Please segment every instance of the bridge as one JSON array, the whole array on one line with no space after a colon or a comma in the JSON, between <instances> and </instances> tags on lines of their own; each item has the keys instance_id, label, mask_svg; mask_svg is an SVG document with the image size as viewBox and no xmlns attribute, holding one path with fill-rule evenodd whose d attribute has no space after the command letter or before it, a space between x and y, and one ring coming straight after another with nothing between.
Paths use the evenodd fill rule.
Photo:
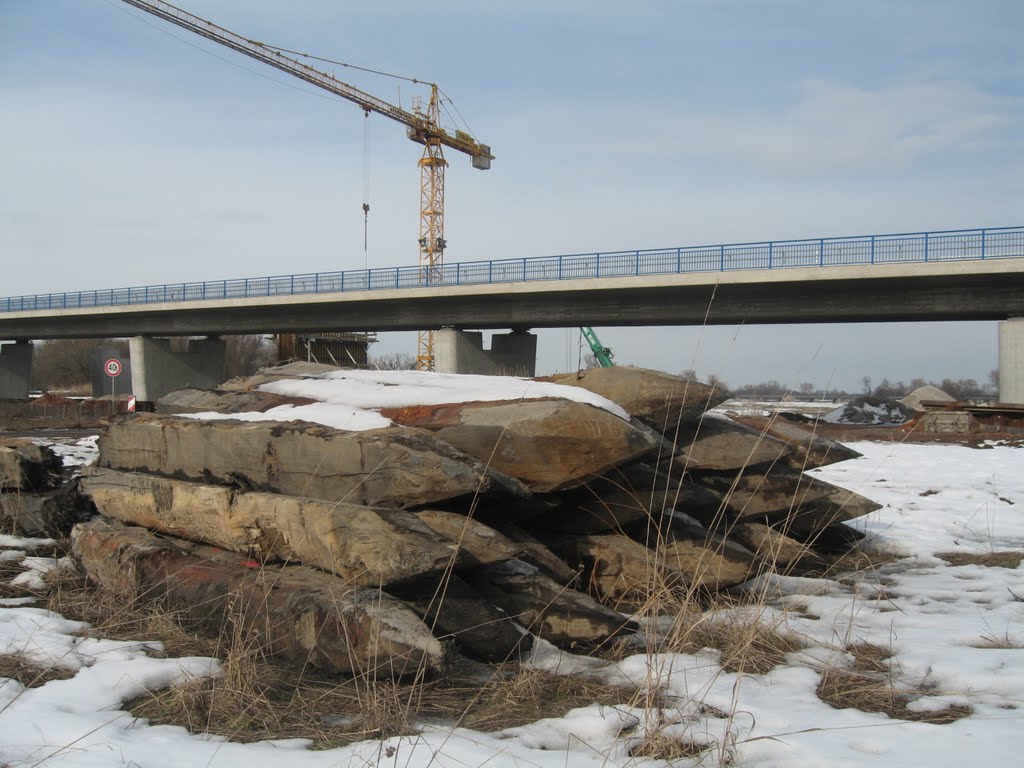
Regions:
<instances>
[{"instance_id":1,"label":"bridge","mask_svg":"<svg viewBox=\"0 0 1024 768\"><path fill-rule=\"evenodd\" d=\"M976 320L1008 320L1001 326L1000 367L1008 387L1001 400L1024 402L1024 319L1024 294L1024 227L992 228L741 243L451 263L437 268L397 267L41 294L0 299L0 337L23 341L59 338L201 336L250 333L516 328L596 326ZM474 353L447 331L438 352L439 366L460 370L459 355ZM4 346L0 359L0 397L5 373L21 382L26 351ZM523 336L512 333L516 355L533 355ZM450 353L455 360L440 366Z\"/></svg>"}]
</instances>

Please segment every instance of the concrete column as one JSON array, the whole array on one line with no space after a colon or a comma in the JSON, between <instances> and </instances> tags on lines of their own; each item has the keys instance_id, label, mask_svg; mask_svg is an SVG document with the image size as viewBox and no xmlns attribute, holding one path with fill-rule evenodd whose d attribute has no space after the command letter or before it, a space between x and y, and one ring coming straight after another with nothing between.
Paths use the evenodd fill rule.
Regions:
<instances>
[{"instance_id":1,"label":"concrete column","mask_svg":"<svg viewBox=\"0 0 1024 768\"><path fill-rule=\"evenodd\" d=\"M1003 403L1024 404L1024 317L1008 319L999 323L999 401Z\"/></svg>"},{"instance_id":2,"label":"concrete column","mask_svg":"<svg viewBox=\"0 0 1024 768\"><path fill-rule=\"evenodd\" d=\"M130 350L133 393L138 400L144 402L154 402L170 392L187 387L202 388L211 388L223 382L225 377L226 341L218 338L190 339L186 352L173 352L170 347L170 339L138 336L130 339Z\"/></svg>"},{"instance_id":3,"label":"concrete column","mask_svg":"<svg viewBox=\"0 0 1024 768\"><path fill-rule=\"evenodd\" d=\"M435 371L442 373L535 376L537 336L522 330L504 334L493 334L491 341L491 350L483 349L483 333L445 328L434 332L434 353Z\"/></svg>"},{"instance_id":4,"label":"concrete column","mask_svg":"<svg viewBox=\"0 0 1024 768\"><path fill-rule=\"evenodd\" d=\"M33 345L30 341L19 341L14 344L0 345L0 399L28 400L29 396L31 380Z\"/></svg>"}]
</instances>

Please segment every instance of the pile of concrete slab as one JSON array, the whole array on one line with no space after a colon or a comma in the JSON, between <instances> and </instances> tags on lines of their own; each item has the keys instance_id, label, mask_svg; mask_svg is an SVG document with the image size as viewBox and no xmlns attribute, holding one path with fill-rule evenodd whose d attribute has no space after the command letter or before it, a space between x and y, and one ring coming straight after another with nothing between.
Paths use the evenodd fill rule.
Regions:
<instances>
[{"instance_id":1,"label":"pile of concrete slab","mask_svg":"<svg viewBox=\"0 0 1024 768\"><path fill-rule=\"evenodd\" d=\"M81 496L77 480L64 471L60 460L51 449L22 438L1 438L0 443L0 530L21 536L59 537L66 534L75 523L90 515L90 505Z\"/></svg>"},{"instance_id":2,"label":"pile of concrete slab","mask_svg":"<svg viewBox=\"0 0 1024 768\"><path fill-rule=\"evenodd\" d=\"M621 406L632 418L569 397L380 407L393 426L348 432L314 423L261 420L284 401L264 388L268 381L323 374L287 367L238 381L216 392L181 391L163 400L160 409L194 413L212 408L236 418L201 419L167 412L114 418L100 440L98 464L84 473L82 486L102 516L74 529L73 550L92 581L130 596L159 598L188 621L218 632L228 623L249 634L270 652L337 672L396 676L442 672L455 652L487 662L518 658L539 637L569 650L593 649L637 630L630 612L654 591L702 594L737 584L767 570L789 569L821 547L843 546L857 535L842 522L877 508L870 500L804 475L802 470L857 456L840 445L785 424L769 435L706 413L724 398L708 386L654 371L632 368L597 369L547 380L596 393Z\"/></svg>"}]
</instances>

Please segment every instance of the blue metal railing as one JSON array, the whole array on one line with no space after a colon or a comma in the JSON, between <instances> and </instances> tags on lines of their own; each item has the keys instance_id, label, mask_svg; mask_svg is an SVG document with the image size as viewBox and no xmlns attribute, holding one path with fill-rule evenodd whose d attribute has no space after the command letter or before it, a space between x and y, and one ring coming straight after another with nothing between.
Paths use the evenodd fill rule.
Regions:
<instances>
[{"instance_id":1,"label":"blue metal railing","mask_svg":"<svg viewBox=\"0 0 1024 768\"><path fill-rule=\"evenodd\" d=\"M1010 258L1024 257L1024 227L995 228L809 239L595 253L453 263L430 269L418 266L327 272L57 293L0 298L0 312L119 306L125 305L412 288L522 282L542 280L571 280L758 269L773 269Z\"/></svg>"}]
</instances>

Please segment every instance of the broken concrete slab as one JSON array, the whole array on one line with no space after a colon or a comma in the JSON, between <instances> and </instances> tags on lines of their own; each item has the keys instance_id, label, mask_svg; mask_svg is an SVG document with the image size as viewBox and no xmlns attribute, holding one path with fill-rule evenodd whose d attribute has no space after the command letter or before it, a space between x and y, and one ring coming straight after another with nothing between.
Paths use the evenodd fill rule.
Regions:
<instances>
[{"instance_id":1,"label":"broken concrete slab","mask_svg":"<svg viewBox=\"0 0 1024 768\"><path fill-rule=\"evenodd\" d=\"M681 430L676 440L676 456L674 460L679 469L685 471L699 470L726 471L740 470L749 467L757 467L785 460L794 450L791 445L752 428L709 413L695 426L688 426Z\"/></svg>"},{"instance_id":2,"label":"broken concrete slab","mask_svg":"<svg viewBox=\"0 0 1024 768\"><path fill-rule=\"evenodd\" d=\"M534 637L502 611L491 604L459 577L448 573L439 582L420 583L405 595L406 601L441 641L452 641L461 652L473 658L497 663L518 660L519 655L532 647Z\"/></svg>"},{"instance_id":3,"label":"broken concrete slab","mask_svg":"<svg viewBox=\"0 0 1024 768\"><path fill-rule=\"evenodd\" d=\"M580 387L611 400L645 424L671 438L679 427L696 423L704 412L717 406L728 398L728 393L721 389L663 372L631 366L616 366L609 368L595 368L572 374L557 375L551 378L555 383Z\"/></svg>"},{"instance_id":4,"label":"broken concrete slab","mask_svg":"<svg viewBox=\"0 0 1024 768\"><path fill-rule=\"evenodd\" d=\"M304 666L308 663L331 672L397 679L425 671L433 675L444 669L444 647L414 613L401 602L379 589L355 588L324 572L303 566L275 566L248 560L244 556L170 537L157 536L142 528L98 519L74 528L72 551L91 581L127 599L161 599L186 626L219 635L235 627L254 639L261 650Z\"/></svg>"},{"instance_id":5,"label":"broken concrete slab","mask_svg":"<svg viewBox=\"0 0 1024 768\"><path fill-rule=\"evenodd\" d=\"M670 519L662 542L657 543L657 554L667 567L682 573L689 585L703 590L718 591L746 580L761 565L753 552L722 534L703 527L684 515L673 515Z\"/></svg>"},{"instance_id":6,"label":"broken concrete slab","mask_svg":"<svg viewBox=\"0 0 1024 768\"><path fill-rule=\"evenodd\" d=\"M496 528L522 549L518 558L539 569L541 573L545 575L562 585L575 587L580 571L573 568L557 555L547 546L527 531L511 523L497 523Z\"/></svg>"},{"instance_id":7,"label":"broken concrete slab","mask_svg":"<svg viewBox=\"0 0 1024 768\"><path fill-rule=\"evenodd\" d=\"M677 471L674 478L645 464L634 464L611 471L579 488L565 494L559 508L529 523L533 527L569 533L595 533L624 530L644 523L657 525L663 515L675 509L686 509L692 506L704 507L719 503L720 496L693 483Z\"/></svg>"},{"instance_id":8,"label":"broken concrete slab","mask_svg":"<svg viewBox=\"0 0 1024 768\"><path fill-rule=\"evenodd\" d=\"M103 515L180 537L201 541L265 561L284 561L314 566L336 574L349 585L376 586L400 582L445 570L457 555L456 546L408 512L259 492L238 492L229 488L93 467L83 473L83 489Z\"/></svg>"},{"instance_id":9,"label":"broken concrete slab","mask_svg":"<svg viewBox=\"0 0 1024 768\"><path fill-rule=\"evenodd\" d=\"M828 497L838 489L834 486L781 465L777 465L767 472L752 469L737 476L702 474L697 482L721 494L724 498L727 516L731 519L747 520L774 519L784 518L805 505ZM707 525L706 517L710 514L718 515L718 508L714 510L703 509L688 513Z\"/></svg>"},{"instance_id":10,"label":"broken concrete slab","mask_svg":"<svg viewBox=\"0 0 1024 768\"><path fill-rule=\"evenodd\" d=\"M477 402L381 409L381 414L402 425L427 429L458 449L505 474L520 480L534 493L554 492L574 487L617 466L635 461L658 449L661 439L646 430L638 429L622 419L597 407L569 400L549 399L515 401Z\"/></svg>"},{"instance_id":11,"label":"broken concrete slab","mask_svg":"<svg viewBox=\"0 0 1024 768\"><path fill-rule=\"evenodd\" d=\"M603 606L587 595L562 586L540 573L538 569L519 560L510 560L487 569L479 570L471 575L470 584L482 595L533 633L565 649L585 649L601 645L615 637L635 631L636 625L629 619Z\"/></svg>"},{"instance_id":12,"label":"broken concrete slab","mask_svg":"<svg viewBox=\"0 0 1024 768\"><path fill-rule=\"evenodd\" d=\"M0 490L21 490L33 492L42 492L56 487L61 481L62 462L50 448L37 445L27 438L0 438Z\"/></svg>"},{"instance_id":13,"label":"broken concrete slab","mask_svg":"<svg viewBox=\"0 0 1024 768\"><path fill-rule=\"evenodd\" d=\"M801 561L815 556L811 549L805 544L771 527L761 523L751 522L732 526L728 536L754 553L759 560L769 564L775 568L784 570Z\"/></svg>"},{"instance_id":14,"label":"broken concrete slab","mask_svg":"<svg viewBox=\"0 0 1024 768\"><path fill-rule=\"evenodd\" d=\"M246 422L230 420L203 421L148 413L114 419L99 442L99 466L239 486L243 488L366 505L401 508L426 505L461 496L485 493L524 498L528 494L521 484L489 468L426 431L402 428L348 432L309 423Z\"/></svg>"},{"instance_id":15,"label":"broken concrete slab","mask_svg":"<svg viewBox=\"0 0 1024 768\"><path fill-rule=\"evenodd\" d=\"M292 379L313 377L339 370L338 366L304 361L293 361L284 364L260 369L256 374L234 378L220 385L217 389L227 392L236 391L245 392L257 390L262 385L284 379Z\"/></svg>"},{"instance_id":16,"label":"broken concrete slab","mask_svg":"<svg viewBox=\"0 0 1024 768\"><path fill-rule=\"evenodd\" d=\"M248 391L227 391L186 388L169 393L158 400L156 404L156 412L164 414L184 414L210 412L229 414L253 412L263 412L282 405L306 405L316 401L308 398L288 397L258 390Z\"/></svg>"},{"instance_id":17,"label":"broken concrete slab","mask_svg":"<svg viewBox=\"0 0 1024 768\"><path fill-rule=\"evenodd\" d=\"M580 563L584 572L582 581L588 591L603 601L630 601L643 602L659 594L685 587L687 579L663 560L659 560L657 553L627 536L619 534L594 534L583 536L564 537L552 540L552 545L567 561Z\"/></svg>"},{"instance_id":18,"label":"broken concrete slab","mask_svg":"<svg viewBox=\"0 0 1024 768\"><path fill-rule=\"evenodd\" d=\"M91 503L80 491L78 478L59 485L56 489L35 493L24 491L11 491L0 493L0 520L5 530L9 530L20 536L38 536L60 538L68 535L74 525L93 515L95 511Z\"/></svg>"},{"instance_id":19,"label":"broken concrete slab","mask_svg":"<svg viewBox=\"0 0 1024 768\"><path fill-rule=\"evenodd\" d=\"M479 567L505 561L520 555L521 548L495 529L470 517L447 511L430 509L414 511L414 516L440 535L458 545L459 549L459 567Z\"/></svg>"},{"instance_id":20,"label":"broken concrete slab","mask_svg":"<svg viewBox=\"0 0 1024 768\"><path fill-rule=\"evenodd\" d=\"M859 453L850 448L815 431L813 423L805 426L792 423L781 418L775 418L768 421L764 428L768 434L789 444L794 451L785 458L789 466L799 471L802 471L861 457Z\"/></svg>"}]
</instances>

